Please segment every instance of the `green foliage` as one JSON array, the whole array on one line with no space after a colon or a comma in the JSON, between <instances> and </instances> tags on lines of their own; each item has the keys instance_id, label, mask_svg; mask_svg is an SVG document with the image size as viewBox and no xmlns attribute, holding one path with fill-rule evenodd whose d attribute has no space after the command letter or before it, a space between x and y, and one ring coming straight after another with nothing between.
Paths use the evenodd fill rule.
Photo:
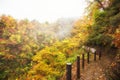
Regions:
<instances>
[{"instance_id":1,"label":"green foliage","mask_svg":"<svg viewBox=\"0 0 120 80\"><path fill-rule=\"evenodd\" d=\"M113 0L111 1L106 4L110 5L103 10L101 10L101 8L96 9L96 11L94 11L94 18L93 16L94 21L93 25L90 27L92 27L91 29L91 33L88 38L87 43L87 45L94 45L109 46L113 46L113 36L115 32L115 31L118 27L120 23L118 22L120 22L119 18L120 20L120 15L118 6L120 2L119 0ZM96 6L98 5L93 5ZM104 3L104 0L103 1Z\"/></svg>"},{"instance_id":2,"label":"green foliage","mask_svg":"<svg viewBox=\"0 0 120 80\"><path fill-rule=\"evenodd\" d=\"M94 26L99 26L100 25L102 27L106 26L106 25L109 25L107 24L108 23L108 18L106 18L106 12L104 11L97 10L94 15L94 20L95 20L95 23ZM101 24L101 25L100 25Z\"/></svg>"},{"instance_id":3,"label":"green foliage","mask_svg":"<svg viewBox=\"0 0 120 80\"><path fill-rule=\"evenodd\" d=\"M119 21L120 23L120 12L112 17L110 17L110 24L114 26L116 26L120 24Z\"/></svg>"},{"instance_id":4,"label":"green foliage","mask_svg":"<svg viewBox=\"0 0 120 80\"><path fill-rule=\"evenodd\" d=\"M112 41L112 37L108 35L102 34L98 34L96 37L95 35L89 36L89 37L88 43L90 43L94 45L99 45L103 46L110 45L110 44Z\"/></svg>"}]
</instances>

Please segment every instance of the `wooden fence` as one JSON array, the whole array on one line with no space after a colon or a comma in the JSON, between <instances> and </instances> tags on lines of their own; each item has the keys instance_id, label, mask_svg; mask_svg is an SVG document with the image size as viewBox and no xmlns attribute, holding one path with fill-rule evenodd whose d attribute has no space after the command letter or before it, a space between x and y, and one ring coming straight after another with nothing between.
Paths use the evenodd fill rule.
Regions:
<instances>
[{"instance_id":1,"label":"wooden fence","mask_svg":"<svg viewBox=\"0 0 120 80\"><path fill-rule=\"evenodd\" d=\"M85 65L85 56L86 55L82 54L82 59L80 59L80 55L77 56L76 65L76 69L77 67L76 72L76 77L77 79L75 80L80 80L80 76L81 78L80 73L81 75L80 70L80 62L82 62L81 65L82 65L82 69L84 69ZM67 63L66 68L66 80L72 80L72 64L71 63ZM96 59L96 55L98 55L98 59L100 60L102 56L101 53L101 52L100 50L98 54L96 54L96 50L94 53L94 59L92 60L96 61L97 57ZM87 63L90 64L90 49L87 53ZM80 61L81 60L83 61Z\"/></svg>"}]
</instances>

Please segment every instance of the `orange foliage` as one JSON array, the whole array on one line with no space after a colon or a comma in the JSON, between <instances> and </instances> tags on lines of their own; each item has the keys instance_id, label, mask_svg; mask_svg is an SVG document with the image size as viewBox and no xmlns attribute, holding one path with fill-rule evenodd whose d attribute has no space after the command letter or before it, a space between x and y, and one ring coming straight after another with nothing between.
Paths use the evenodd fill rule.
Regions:
<instances>
[{"instance_id":1,"label":"orange foliage","mask_svg":"<svg viewBox=\"0 0 120 80\"><path fill-rule=\"evenodd\" d=\"M116 47L120 48L120 33L116 33L115 36L115 38L113 42L114 43Z\"/></svg>"},{"instance_id":2,"label":"orange foliage","mask_svg":"<svg viewBox=\"0 0 120 80\"><path fill-rule=\"evenodd\" d=\"M5 25L7 27L15 27L16 23L16 20L10 16L6 16L5 15L1 16L0 22L1 20Z\"/></svg>"}]
</instances>

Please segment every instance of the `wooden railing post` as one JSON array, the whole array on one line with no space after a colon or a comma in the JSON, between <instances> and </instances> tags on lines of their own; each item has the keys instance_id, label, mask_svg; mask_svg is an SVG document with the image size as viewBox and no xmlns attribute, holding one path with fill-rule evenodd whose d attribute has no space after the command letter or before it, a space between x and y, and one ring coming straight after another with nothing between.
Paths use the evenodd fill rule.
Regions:
<instances>
[{"instance_id":1,"label":"wooden railing post","mask_svg":"<svg viewBox=\"0 0 120 80\"><path fill-rule=\"evenodd\" d=\"M101 54L102 54L100 49L99 54L99 60L101 60Z\"/></svg>"},{"instance_id":2,"label":"wooden railing post","mask_svg":"<svg viewBox=\"0 0 120 80\"><path fill-rule=\"evenodd\" d=\"M72 76L71 73L72 72L71 69L71 65L72 67L71 63L67 63L66 68L66 80L72 80L71 77Z\"/></svg>"},{"instance_id":3,"label":"wooden railing post","mask_svg":"<svg viewBox=\"0 0 120 80\"><path fill-rule=\"evenodd\" d=\"M84 70L84 54L82 54L82 67Z\"/></svg>"},{"instance_id":4,"label":"wooden railing post","mask_svg":"<svg viewBox=\"0 0 120 80\"><path fill-rule=\"evenodd\" d=\"M77 79L80 79L80 56L77 56L77 72L76 70L77 75Z\"/></svg>"},{"instance_id":5,"label":"wooden railing post","mask_svg":"<svg viewBox=\"0 0 120 80\"><path fill-rule=\"evenodd\" d=\"M87 57L87 62L89 65L90 60L89 62L90 56L90 52L88 50Z\"/></svg>"},{"instance_id":6,"label":"wooden railing post","mask_svg":"<svg viewBox=\"0 0 120 80\"><path fill-rule=\"evenodd\" d=\"M94 57L94 61L96 61L96 52L95 50Z\"/></svg>"}]
</instances>

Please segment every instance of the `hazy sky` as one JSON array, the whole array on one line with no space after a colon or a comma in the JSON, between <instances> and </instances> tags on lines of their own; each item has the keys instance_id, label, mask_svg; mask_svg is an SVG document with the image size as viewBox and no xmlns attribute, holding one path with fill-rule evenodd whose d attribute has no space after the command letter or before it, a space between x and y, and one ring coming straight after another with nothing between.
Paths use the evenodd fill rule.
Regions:
<instances>
[{"instance_id":1,"label":"hazy sky","mask_svg":"<svg viewBox=\"0 0 120 80\"><path fill-rule=\"evenodd\" d=\"M86 5L85 0L0 0L0 16L1 14L5 14L9 15L8 14L12 16L17 19L21 19L28 18L30 20L34 20L32 19L39 20L41 22L47 21L52 22L58 19L59 18L64 18L62 17L66 18L73 17L78 17L82 16Z\"/></svg>"}]
</instances>

